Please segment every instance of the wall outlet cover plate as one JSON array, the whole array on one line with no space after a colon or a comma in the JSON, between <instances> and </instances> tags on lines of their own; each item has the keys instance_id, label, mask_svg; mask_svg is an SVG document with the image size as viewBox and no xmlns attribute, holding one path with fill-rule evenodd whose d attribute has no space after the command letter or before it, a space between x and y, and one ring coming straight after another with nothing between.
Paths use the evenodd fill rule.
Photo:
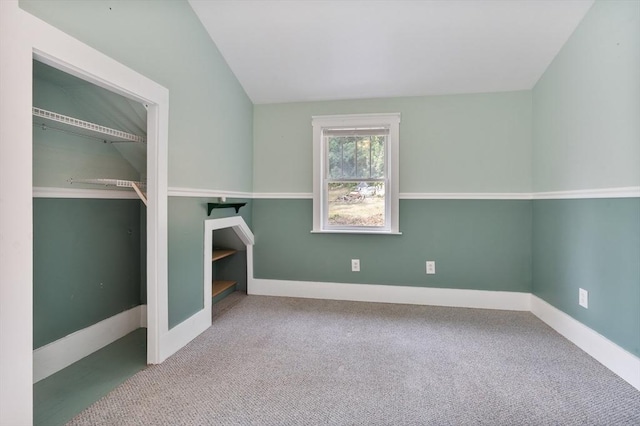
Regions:
<instances>
[{"instance_id":1,"label":"wall outlet cover plate","mask_svg":"<svg viewBox=\"0 0 640 426\"><path fill-rule=\"evenodd\" d=\"M426 274L435 274L435 261L426 261Z\"/></svg>"},{"instance_id":2,"label":"wall outlet cover plate","mask_svg":"<svg viewBox=\"0 0 640 426\"><path fill-rule=\"evenodd\" d=\"M360 270L360 263L359 259L351 259L351 268L352 272L359 272Z\"/></svg>"},{"instance_id":3,"label":"wall outlet cover plate","mask_svg":"<svg viewBox=\"0 0 640 426\"><path fill-rule=\"evenodd\" d=\"M580 288L579 291L579 305L587 309L588 309L588 291L584 289Z\"/></svg>"}]
</instances>

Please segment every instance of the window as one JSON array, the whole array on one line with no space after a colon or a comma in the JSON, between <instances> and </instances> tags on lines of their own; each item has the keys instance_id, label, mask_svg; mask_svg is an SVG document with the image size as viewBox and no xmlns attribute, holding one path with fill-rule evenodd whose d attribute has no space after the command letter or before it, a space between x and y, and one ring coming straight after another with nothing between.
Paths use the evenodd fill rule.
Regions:
<instances>
[{"instance_id":1,"label":"window","mask_svg":"<svg viewBox=\"0 0 640 426\"><path fill-rule=\"evenodd\" d=\"M313 232L376 233L399 234L398 213L399 175L398 170L399 136L400 113L392 114L374 114L327 116L312 117L313 135L314 179L314 207Z\"/></svg>"}]
</instances>

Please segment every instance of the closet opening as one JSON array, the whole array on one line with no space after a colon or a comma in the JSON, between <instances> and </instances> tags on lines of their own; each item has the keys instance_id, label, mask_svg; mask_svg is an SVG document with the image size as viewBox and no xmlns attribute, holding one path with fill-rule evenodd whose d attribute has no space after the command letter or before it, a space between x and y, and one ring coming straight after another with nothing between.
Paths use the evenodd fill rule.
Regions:
<instances>
[{"instance_id":1,"label":"closet opening","mask_svg":"<svg viewBox=\"0 0 640 426\"><path fill-rule=\"evenodd\" d=\"M33 325L34 424L62 424L126 379L146 367L149 358L147 324L147 293L156 293L148 277L147 246L154 241L155 235L148 235L148 200L148 178L147 105L111 91L34 59L33 68Z\"/></svg>"}]
</instances>

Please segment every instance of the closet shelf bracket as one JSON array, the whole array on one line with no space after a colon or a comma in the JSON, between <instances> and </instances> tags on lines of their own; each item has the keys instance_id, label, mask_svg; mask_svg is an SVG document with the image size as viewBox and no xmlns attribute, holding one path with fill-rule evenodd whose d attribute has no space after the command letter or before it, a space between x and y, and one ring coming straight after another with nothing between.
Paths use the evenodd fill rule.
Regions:
<instances>
[{"instance_id":1,"label":"closet shelf bracket","mask_svg":"<svg viewBox=\"0 0 640 426\"><path fill-rule=\"evenodd\" d=\"M208 203L208 215L211 215L211 213L213 209L229 208L234 208L237 215L237 212L238 214L240 208L246 205L246 203Z\"/></svg>"},{"instance_id":2,"label":"closet shelf bracket","mask_svg":"<svg viewBox=\"0 0 640 426\"><path fill-rule=\"evenodd\" d=\"M141 188L146 187L146 183L142 182L138 182L129 180L111 179L106 179L102 178L96 179L77 179L71 178L67 180L70 184L77 183L90 184L108 186L113 186L127 188L132 188L137 194L146 206L147 204L147 198Z\"/></svg>"},{"instance_id":3,"label":"closet shelf bracket","mask_svg":"<svg viewBox=\"0 0 640 426\"><path fill-rule=\"evenodd\" d=\"M141 190L137 184L138 183L132 182L131 181L131 185L141 200L145 205L146 207L147 203L147 198L143 192Z\"/></svg>"}]
</instances>

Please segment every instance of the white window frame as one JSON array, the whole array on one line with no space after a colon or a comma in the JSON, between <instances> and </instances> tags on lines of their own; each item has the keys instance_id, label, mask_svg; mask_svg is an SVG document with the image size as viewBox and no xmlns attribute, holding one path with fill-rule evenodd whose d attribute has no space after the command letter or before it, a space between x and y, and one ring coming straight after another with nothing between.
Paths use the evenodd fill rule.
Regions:
<instances>
[{"instance_id":1,"label":"white window frame","mask_svg":"<svg viewBox=\"0 0 640 426\"><path fill-rule=\"evenodd\" d=\"M399 136L400 113L384 113L380 114L359 114L316 116L312 116L313 139L313 233L344 233L367 234L400 234L399 227ZM327 152L323 135L323 129L333 129L342 127L348 128L357 127L384 127L389 129L389 134L385 151L385 177L387 181L385 188L385 226L379 227L356 226L346 227L337 227L328 225L328 204L325 179L327 164Z\"/></svg>"}]
</instances>

